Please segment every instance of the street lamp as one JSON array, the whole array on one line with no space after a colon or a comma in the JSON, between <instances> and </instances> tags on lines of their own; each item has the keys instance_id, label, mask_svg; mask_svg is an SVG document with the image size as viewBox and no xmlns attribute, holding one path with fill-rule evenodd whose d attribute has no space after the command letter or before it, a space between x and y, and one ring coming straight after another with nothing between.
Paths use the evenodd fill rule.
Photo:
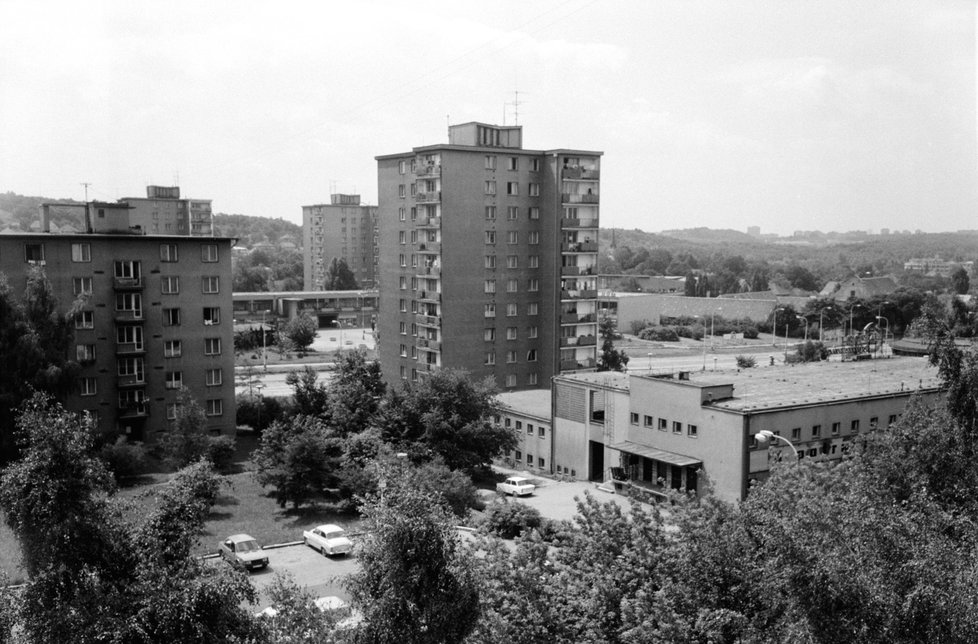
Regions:
<instances>
[{"instance_id":1,"label":"street lamp","mask_svg":"<svg viewBox=\"0 0 978 644\"><path fill-rule=\"evenodd\" d=\"M260 432L262 431L261 420L261 416L263 404L262 390L266 385L260 382L255 385L255 387L258 391L259 400L258 409L258 427L255 429Z\"/></svg>"},{"instance_id":2,"label":"street lamp","mask_svg":"<svg viewBox=\"0 0 978 644\"><path fill-rule=\"evenodd\" d=\"M343 328L341 323L338 319L332 321L332 324L336 325L339 330L339 350L342 350L343 346Z\"/></svg>"},{"instance_id":3,"label":"street lamp","mask_svg":"<svg viewBox=\"0 0 978 644\"><path fill-rule=\"evenodd\" d=\"M854 308L863 306L861 304L855 303L851 303L850 307L849 326L849 335L853 335L854 328L853 327L853 314Z\"/></svg>"},{"instance_id":4,"label":"street lamp","mask_svg":"<svg viewBox=\"0 0 978 644\"><path fill-rule=\"evenodd\" d=\"M650 372L652 370L653 358L653 352L648 352L649 364L649 368Z\"/></svg>"},{"instance_id":5,"label":"street lamp","mask_svg":"<svg viewBox=\"0 0 978 644\"><path fill-rule=\"evenodd\" d=\"M795 316L799 319L805 323L804 341L807 345L808 337L808 327L809 323L806 317L800 316Z\"/></svg>"},{"instance_id":6,"label":"street lamp","mask_svg":"<svg viewBox=\"0 0 978 644\"><path fill-rule=\"evenodd\" d=\"M883 339L880 345L877 350L880 354L882 351L882 344L884 344L888 333L888 319L884 317L880 316L876 316L876 320L882 320L885 324L883 334Z\"/></svg>"},{"instance_id":7,"label":"street lamp","mask_svg":"<svg viewBox=\"0 0 978 644\"><path fill-rule=\"evenodd\" d=\"M823 342L823 315L826 310L834 310L834 307L826 307L821 309L819 319L819 342Z\"/></svg>"},{"instance_id":8,"label":"street lamp","mask_svg":"<svg viewBox=\"0 0 978 644\"><path fill-rule=\"evenodd\" d=\"M262 309L262 352L263 368L263 372L267 373L267 365L266 342L266 331L265 321L266 311Z\"/></svg>"},{"instance_id":9,"label":"street lamp","mask_svg":"<svg viewBox=\"0 0 978 644\"><path fill-rule=\"evenodd\" d=\"M768 430L761 430L755 435L755 439L760 445L765 445L771 441L777 440L781 441L791 448L797 462L799 455L797 450L793 444L788 440L773 432Z\"/></svg>"}]
</instances>

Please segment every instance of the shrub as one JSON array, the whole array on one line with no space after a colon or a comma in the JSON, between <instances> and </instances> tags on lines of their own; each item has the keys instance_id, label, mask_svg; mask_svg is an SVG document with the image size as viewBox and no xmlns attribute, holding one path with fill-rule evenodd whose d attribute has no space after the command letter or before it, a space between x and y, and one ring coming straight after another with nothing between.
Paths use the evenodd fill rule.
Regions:
<instances>
[{"instance_id":1,"label":"shrub","mask_svg":"<svg viewBox=\"0 0 978 644\"><path fill-rule=\"evenodd\" d=\"M120 436L115 443L104 445L100 451L100 456L117 481L124 478L136 476L145 472L147 468L147 451L142 442L129 442L124 436Z\"/></svg>"},{"instance_id":2,"label":"shrub","mask_svg":"<svg viewBox=\"0 0 978 644\"><path fill-rule=\"evenodd\" d=\"M227 471L233 462L235 453L235 439L231 436L221 435L223 436L210 437L207 447L206 453L207 457L218 471Z\"/></svg>"},{"instance_id":3,"label":"shrub","mask_svg":"<svg viewBox=\"0 0 978 644\"><path fill-rule=\"evenodd\" d=\"M737 355L736 358L736 363L738 368L752 368L756 366L756 359L754 356L744 355Z\"/></svg>"},{"instance_id":4,"label":"shrub","mask_svg":"<svg viewBox=\"0 0 978 644\"><path fill-rule=\"evenodd\" d=\"M630 330L632 335L638 336L642 330L653 325L647 320L632 320L630 323Z\"/></svg>"},{"instance_id":5,"label":"shrub","mask_svg":"<svg viewBox=\"0 0 978 644\"><path fill-rule=\"evenodd\" d=\"M528 529L539 529L543 521L539 511L522 503L516 502L510 502L504 499L493 503L486 508L484 527L487 532L502 538L511 539L518 536Z\"/></svg>"},{"instance_id":6,"label":"shrub","mask_svg":"<svg viewBox=\"0 0 978 644\"><path fill-rule=\"evenodd\" d=\"M638 338L645 340L671 342L676 342L680 339L675 329L670 327L654 326L648 326L638 333Z\"/></svg>"}]
</instances>

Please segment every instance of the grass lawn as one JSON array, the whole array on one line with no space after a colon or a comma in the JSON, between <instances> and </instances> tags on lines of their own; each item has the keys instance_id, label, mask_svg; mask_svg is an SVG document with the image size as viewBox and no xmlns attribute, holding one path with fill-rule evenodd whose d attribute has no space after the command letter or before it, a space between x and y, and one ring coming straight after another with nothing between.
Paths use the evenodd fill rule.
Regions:
<instances>
[{"instance_id":1,"label":"grass lawn","mask_svg":"<svg viewBox=\"0 0 978 644\"><path fill-rule=\"evenodd\" d=\"M248 456L256 444L255 437L241 435L238 439L238 456L234 473L227 475L228 486L211 511L196 549L196 554L206 554L215 552L220 541L232 534L246 532L265 545L301 540L303 530L324 523L335 523L350 531L357 530L360 520L356 515L336 514L324 507L310 506L294 510L290 508L283 509L255 482ZM170 473L157 472L140 477L134 484L124 487L118 492L118 496L133 503L133 514L145 515L154 505L152 490L170 479ZM0 568L8 574L11 584L25 581L23 572L19 569L21 557L18 541L3 522L0 526Z\"/></svg>"}]
</instances>

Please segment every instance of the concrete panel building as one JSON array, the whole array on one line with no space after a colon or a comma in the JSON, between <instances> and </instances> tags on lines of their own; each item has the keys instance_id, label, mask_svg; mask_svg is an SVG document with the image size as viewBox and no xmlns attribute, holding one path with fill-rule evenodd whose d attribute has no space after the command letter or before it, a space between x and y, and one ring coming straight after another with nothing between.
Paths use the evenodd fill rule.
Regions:
<instances>
[{"instance_id":1,"label":"concrete panel building","mask_svg":"<svg viewBox=\"0 0 978 644\"><path fill-rule=\"evenodd\" d=\"M63 310L67 311L78 296L84 296L86 302L74 321L74 358L82 365L79 377L66 403L69 410L93 412L101 432L150 441L167 429L175 411L179 387L187 387L206 413L208 429L213 433L232 433L235 428L234 367L231 288L231 247L234 240L227 238L130 234L122 215L130 209L126 204L92 204L90 209L97 219L101 209L104 221L115 220L125 232L74 234L33 233L0 235L0 271L6 275L14 294L23 294L29 266L42 267Z\"/></svg>"},{"instance_id":2,"label":"concrete panel building","mask_svg":"<svg viewBox=\"0 0 978 644\"><path fill-rule=\"evenodd\" d=\"M545 386L556 372L594 369L596 365L597 309L596 281L600 152L577 150L527 150L522 147L522 128L468 123L449 127L449 143L415 148L407 152L378 157L380 254L380 287L379 344L383 374L388 381L416 380L434 368L463 368L477 378L491 376L504 391Z\"/></svg>"},{"instance_id":3,"label":"concrete panel building","mask_svg":"<svg viewBox=\"0 0 978 644\"><path fill-rule=\"evenodd\" d=\"M792 442L803 459L839 460L860 436L896 422L913 394L933 401L941 392L937 371L922 358L897 358L873 361L819 363L789 367L729 371L631 375L616 373L571 374L555 377L551 456L553 473L598 481L620 480L620 484L651 495L661 495L666 489L683 489L715 494L733 502L745 498L751 479L765 479L772 459L791 458L789 448L779 444L771 449L755 440L757 433L766 429Z\"/></svg>"},{"instance_id":4,"label":"concrete panel building","mask_svg":"<svg viewBox=\"0 0 978 644\"><path fill-rule=\"evenodd\" d=\"M329 266L333 258L344 259L352 272L360 289L376 288L378 255L377 206L361 205L359 195L333 194L329 204L302 206L303 223L304 288L310 292L323 288Z\"/></svg>"},{"instance_id":5,"label":"concrete panel building","mask_svg":"<svg viewBox=\"0 0 978 644\"><path fill-rule=\"evenodd\" d=\"M212 203L210 199L195 199L181 198L179 186L152 186L147 186L147 197L127 197L119 201L130 206L129 218L131 226L137 226L146 234L181 235L212 237L214 233Z\"/></svg>"}]
</instances>

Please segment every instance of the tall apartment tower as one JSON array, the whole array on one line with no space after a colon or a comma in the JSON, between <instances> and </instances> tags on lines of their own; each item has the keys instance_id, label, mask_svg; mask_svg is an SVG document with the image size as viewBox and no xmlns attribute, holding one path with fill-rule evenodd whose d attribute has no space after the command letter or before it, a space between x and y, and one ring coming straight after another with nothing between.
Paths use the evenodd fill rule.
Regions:
<instances>
[{"instance_id":1,"label":"tall apartment tower","mask_svg":"<svg viewBox=\"0 0 978 644\"><path fill-rule=\"evenodd\" d=\"M129 205L131 209L129 214L131 225L139 227L144 234L152 234L203 236L214 236L214 230L211 200L199 199L181 199L179 186L159 186L149 185L147 189L147 197L128 197L119 201Z\"/></svg>"},{"instance_id":2,"label":"tall apartment tower","mask_svg":"<svg viewBox=\"0 0 978 644\"><path fill-rule=\"evenodd\" d=\"M376 276L378 256L377 237L377 207L360 204L360 195L331 194L331 203L303 206L303 234L304 286L306 290L321 290L330 264L334 257L344 259L355 277L360 288L371 289L376 287Z\"/></svg>"},{"instance_id":3,"label":"tall apartment tower","mask_svg":"<svg viewBox=\"0 0 978 644\"><path fill-rule=\"evenodd\" d=\"M207 427L212 433L232 433L235 428L234 364L231 281L231 238L196 239L186 235L146 235L133 232L126 219L131 208L123 203L92 203L87 206L99 231L77 234L32 233L0 235L0 271L7 276L13 294L22 295L30 266L42 267L63 312L68 310L78 296L85 295L85 304L74 320L74 345L71 357L82 366L77 381L65 404L69 410L93 412L101 432L152 442L174 419L180 387L187 387L206 413ZM49 230L46 215L42 218L43 230Z\"/></svg>"},{"instance_id":4,"label":"tall apartment tower","mask_svg":"<svg viewBox=\"0 0 978 644\"><path fill-rule=\"evenodd\" d=\"M596 365L597 312L596 283L599 217L599 180L601 152L577 150L524 150L521 127L471 123L450 126L448 144L417 147L406 153L377 156L379 185L378 219L380 234L379 342L382 370L387 381L416 380L437 368L461 368L476 378L492 376L503 391L549 387L550 378L558 372L594 369Z\"/></svg>"}]
</instances>

